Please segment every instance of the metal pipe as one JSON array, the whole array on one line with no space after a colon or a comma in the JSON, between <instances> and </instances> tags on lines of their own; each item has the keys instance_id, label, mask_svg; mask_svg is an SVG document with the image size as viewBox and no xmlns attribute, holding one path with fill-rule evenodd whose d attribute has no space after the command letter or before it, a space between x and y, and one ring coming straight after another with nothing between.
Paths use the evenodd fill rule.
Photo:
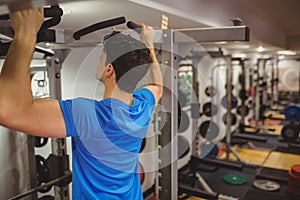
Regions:
<instances>
[{"instance_id":1,"label":"metal pipe","mask_svg":"<svg viewBox=\"0 0 300 200\"><path fill-rule=\"evenodd\" d=\"M81 37L96 31L99 30L110 27L125 23L126 21L125 17L119 17L117 18L116 18L104 21L97 23L94 24L77 31L73 34L73 38L76 40L79 40Z\"/></svg>"},{"instance_id":2,"label":"metal pipe","mask_svg":"<svg viewBox=\"0 0 300 200\"><path fill-rule=\"evenodd\" d=\"M232 67L231 58L229 55L226 60L227 62L226 82L227 85L226 90L226 99L227 103L226 104L227 108L226 121L227 122L226 125L226 159L229 159L231 138L231 131L232 117L231 113L232 105Z\"/></svg>"},{"instance_id":3,"label":"metal pipe","mask_svg":"<svg viewBox=\"0 0 300 200\"><path fill-rule=\"evenodd\" d=\"M32 189L26 192L13 197L8 200L15 200L22 199L22 198L30 195L46 187L52 186L57 183L61 181L69 178L73 176L72 175L71 171L67 171L65 175L63 176L46 183Z\"/></svg>"},{"instance_id":4,"label":"metal pipe","mask_svg":"<svg viewBox=\"0 0 300 200\"><path fill-rule=\"evenodd\" d=\"M215 193L211 188L202 177L200 174L201 173L196 172L195 175L197 178L200 184L204 191L212 194Z\"/></svg>"}]
</instances>

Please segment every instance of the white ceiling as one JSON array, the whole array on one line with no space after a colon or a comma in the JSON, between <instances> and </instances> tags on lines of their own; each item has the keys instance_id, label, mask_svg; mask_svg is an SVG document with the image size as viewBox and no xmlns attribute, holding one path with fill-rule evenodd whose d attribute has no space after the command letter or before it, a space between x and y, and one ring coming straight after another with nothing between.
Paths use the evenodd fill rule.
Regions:
<instances>
[{"instance_id":1,"label":"white ceiling","mask_svg":"<svg viewBox=\"0 0 300 200\"><path fill-rule=\"evenodd\" d=\"M124 0L94 0L90 1L70 1L66 3L61 3L60 6L65 10L71 11L71 13L63 16L62 21L57 28L66 30L75 30L89 25L97 22L122 16L126 17L127 21L134 21L138 23L144 23L149 24L155 27L159 28L161 24L161 18L162 14L167 14L170 20L169 27L174 28L192 27L199 26L200 24L191 19L188 19L177 16L176 13L168 13L168 11L159 10L150 8L130 1ZM125 25L120 27L125 28Z\"/></svg>"},{"instance_id":2,"label":"white ceiling","mask_svg":"<svg viewBox=\"0 0 300 200\"><path fill-rule=\"evenodd\" d=\"M242 19L246 25L250 27L251 33L251 41L247 43L213 44L205 44L206 48L220 47L225 49L229 52L234 52L255 53L258 46L263 46L266 53L273 53L280 49L290 49L300 53L300 0L201 0L186 0L182 1L176 0L96 0L80 1L60 0L60 6L66 11L72 12L64 15L60 24L55 28L63 30L74 31L92 24L105 20L121 16L125 16L128 22L130 20L140 23L146 23L158 28L160 27L162 14L169 16L169 28L177 29L178 28L189 28L213 26L228 26L232 25L230 19L238 17ZM20 2L29 2L25 0L10 0L0 1L0 13L7 13L7 5L13 3L17 5ZM32 0L31 2L34 6L38 5L52 3L56 1L38 0ZM126 28L124 24L115 28Z\"/></svg>"}]
</instances>

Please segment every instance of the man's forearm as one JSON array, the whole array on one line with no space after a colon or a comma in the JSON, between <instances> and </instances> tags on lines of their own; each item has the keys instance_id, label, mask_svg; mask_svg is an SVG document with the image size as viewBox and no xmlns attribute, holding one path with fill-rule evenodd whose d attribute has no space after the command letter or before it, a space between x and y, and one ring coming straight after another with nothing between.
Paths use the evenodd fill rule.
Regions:
<instances>
[{"instance_id":1,"label":"man's forearm","mask_svg":"<svg viewBox=\"0 0 300 200\"><path fill-rule=\"evenodd\" d=\"M16 114L32 104L32 97L30 77L30 64L32 57L36 41L34 37L24 37L24 39L20 36L16 35L11 45L7 55L1 72L0 79L0 110L7 114L16 115Z\"/></svg>"},{"instance_id":2,"label":"man's forearm","mask_svg":"<svg viewBox=\"0 0 300 200\"><path fill-rule=\"evenodd\" d=\"M149 70L148 75L148 80L150 84L153 84L162 87L163 84L162 75L161 69L159 64L155 53L154 48L149 48L150 52L150 58L151 56L152 63Z\"/></svg>"}]
</instances>

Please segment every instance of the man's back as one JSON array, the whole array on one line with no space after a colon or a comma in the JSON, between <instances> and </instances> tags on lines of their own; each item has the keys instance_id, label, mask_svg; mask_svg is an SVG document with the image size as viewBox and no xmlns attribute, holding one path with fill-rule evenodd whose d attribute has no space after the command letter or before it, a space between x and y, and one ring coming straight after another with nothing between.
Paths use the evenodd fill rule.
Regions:
<instances>
[{"instance_id":1,"label":"man's back","mask_svg":"<svg viewBox=\"0 0 300 200\"><path fill-rule=\"evenodd\" d=\"M155 100L151 92L147 89L141 89L134 92L134 103L130 106L117 99L109 98L100 101L96 101L82 98L66 101L60 101L61 108L64 116L67 129L67 135L72 137L73 165L73 199L142 199L142 194L139 179L138 155L142 141L146 133L152 116L152 112L155 105Z\"/></svg>"}]
</instances>

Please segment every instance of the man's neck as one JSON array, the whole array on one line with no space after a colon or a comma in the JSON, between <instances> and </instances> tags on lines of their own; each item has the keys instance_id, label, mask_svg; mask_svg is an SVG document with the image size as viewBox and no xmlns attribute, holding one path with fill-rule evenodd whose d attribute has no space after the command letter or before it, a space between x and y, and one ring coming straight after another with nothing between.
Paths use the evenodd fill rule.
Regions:
<instances>
[{"instance_id":1,"label":"man's neck","mask_svg":"<svg viewBox=\"0 0 300 200\"><path fill-rule=\"evenodd\" d=\"M133 105L133 97L132 93L128 93L124 91L120 90L117 86L115 88L107 87L105 87L105 91L103 97L103 99L110 98L118 99L119 100L125 103L125 104L132 105Z\"/></svg>"}]
</instances>

